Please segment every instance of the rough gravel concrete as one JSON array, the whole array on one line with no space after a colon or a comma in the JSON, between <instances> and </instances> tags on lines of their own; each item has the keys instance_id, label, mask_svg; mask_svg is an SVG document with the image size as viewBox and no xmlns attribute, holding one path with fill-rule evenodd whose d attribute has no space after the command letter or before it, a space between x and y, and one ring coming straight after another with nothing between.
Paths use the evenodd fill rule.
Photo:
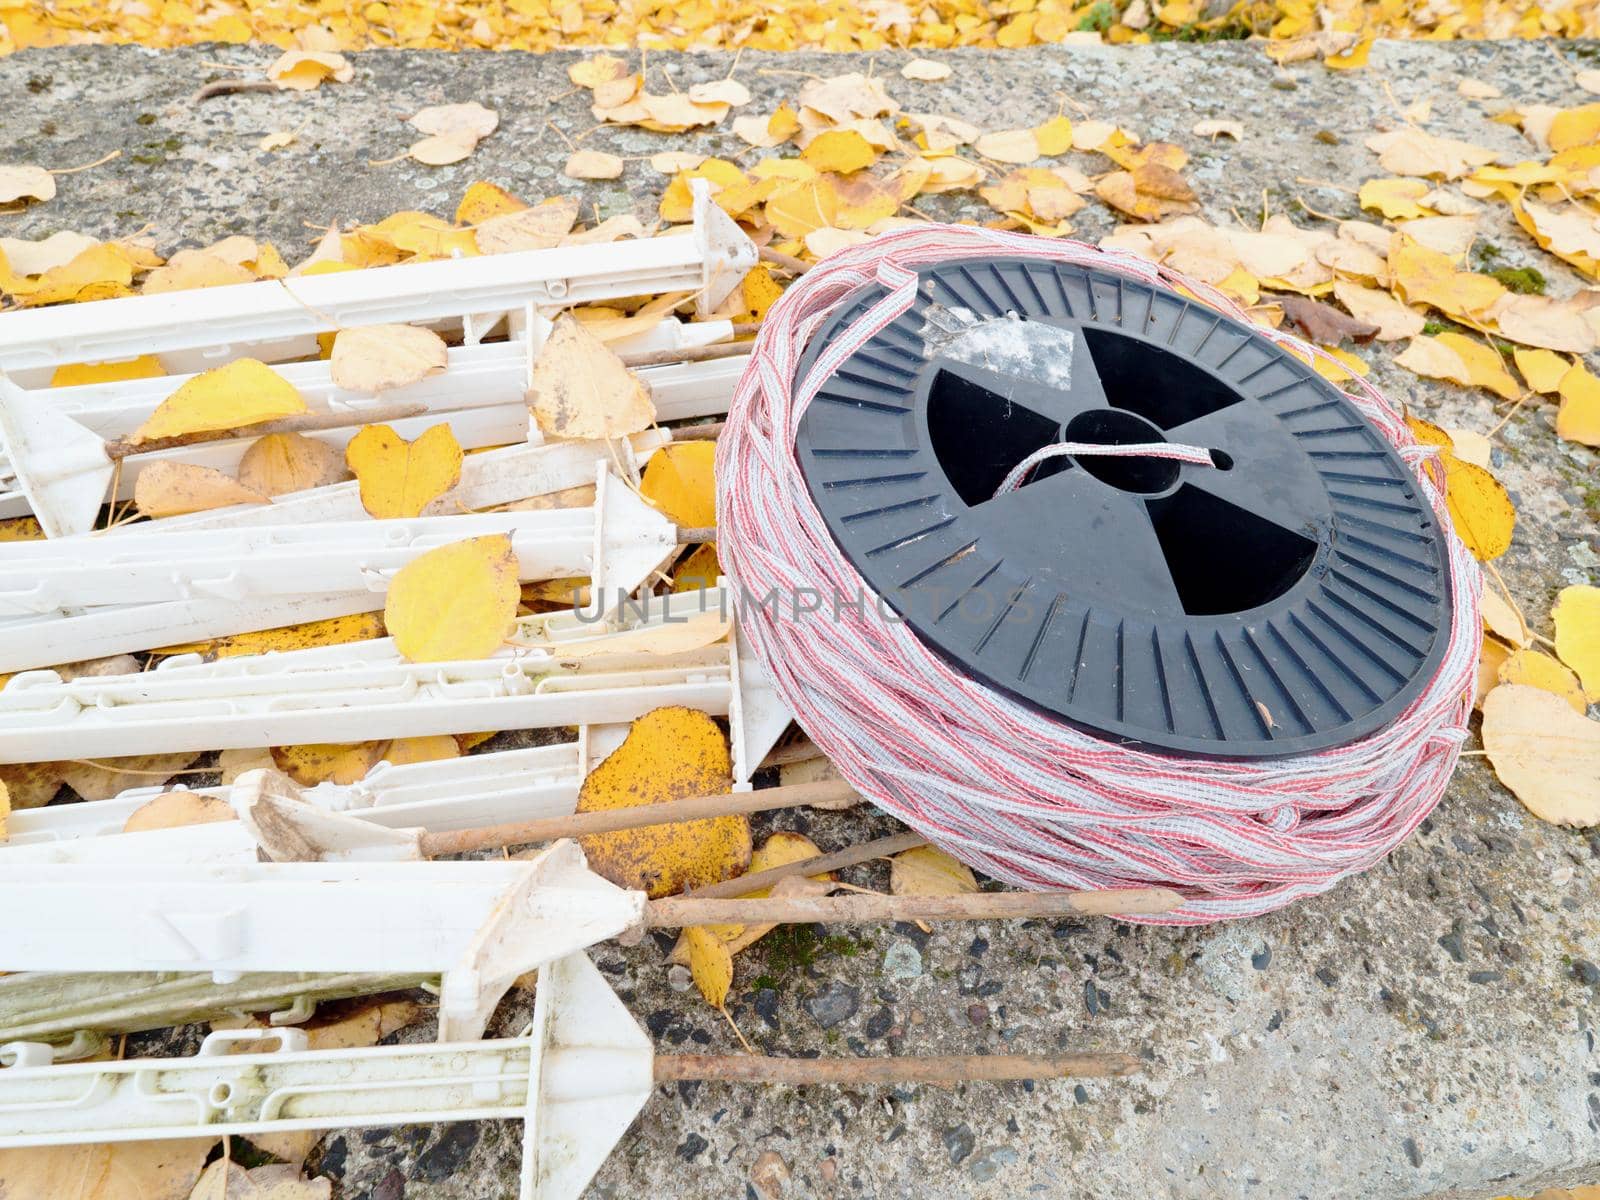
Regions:
<instances>
[{"instance_id":1,"label":"rough gravel concrete","mask_svg":"<svg viewBox=\"0 0 1600 1200\"><path fill-rule=\"evenodd\" d=\"M595 1197L1260 1197L1487 1197L1600 1179L1600 966L1596 911L1600 838L1540 824L1497 784L1481 759L1469 757L1436 815L1380 868L1296 909L1249 923L1178 932L1107 924L803 932L740 957L731 1016L758 1050L788 1055L1119 1048L1141 1053L1148 1068L1129 1083L792 1091L709 1084L662 1088L597 1179ZM571 55L376 53L357 56L355 82L309 94L245 94L192 103L190 94L229 63L264 64L269 52L218 47L159 54L110 48L24 53L0 61L0 159L64 167L122 149L116 162L63 178L56 201L0 220L0 233L39 236L61 227L109 236L149 225L165 248L249 232L298 251L316 226L419 208L448 213L469 180L489 177L528 197L578 189L558 176L565 142L593 125L564 76ZM1593 49L1547 43L1380 44L1367 71L1336 75L1310 65L1280 74L1252 46L1232 45L952 53L950 81L912 85L893 75L903 56L876 57L902 105L952 113L990 128L1040 121L1066 101L1191 149L1193 178L1212 219L1310 207L1354 216L1353 184L1378 169L1360 141L1397 104L1438 96L1432 129L1516 152L1520 135L1485 118L1500 105L1460 99L1458 77L1489 80L1515 100L1581 104L1570 68ZM1529 406L1507 426L1495 465L1519 505L1519 533L1501 568L1541 633L1556 589L1597 577L1595 455L1555 440L1548 407ZM311 1157L344 1198L474 1200L515 1194L517 1126L462 1126L330 1134ZM595 958L663 1050L738 1050L729 1027L674 981L655 942L628 951L603 946ZM473 98L500 110L502 128L458 167L370 166L411 141L399 119L423 105ZM1487 395L1421 382L1376 350L1376 381L1445 425L1486 430L1498 419ZM862 65L826 55L745 56L737 66L763 112L798 85L797 72L833 73ZM736 152L731 133L694 137L600 129L583 145L631 156L671 147ZM1537 264L1561 295L1579 283L1497 215L1483 226L1500 265ZM605 213L649 203L665 181L635 160L619 182L578 186ZM828 846L893 828L885 817L788 814L770 825L806 829ZM650 56L653 86L722 77L731 56ZM1244 142L1206 144L1187 132L1209 116L1243 120ZM254 148L264 133L298 128L299 144L275 155ZM525 994L506 1003L495 1028L511 1033L529 1010ZM1097 238L1111 222L1091 204L1079 232ZM854 871L856 882L883 885L877 868Z\"/></svg>"}]
</instances>

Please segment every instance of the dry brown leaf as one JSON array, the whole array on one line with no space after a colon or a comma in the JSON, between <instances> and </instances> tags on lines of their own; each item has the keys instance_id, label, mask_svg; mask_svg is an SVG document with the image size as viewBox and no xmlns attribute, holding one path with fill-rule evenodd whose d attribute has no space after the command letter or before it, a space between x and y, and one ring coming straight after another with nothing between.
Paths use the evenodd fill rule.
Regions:
<instances>
[{"instance_id":1,"label":"dry brown leaf","mask_svg":"<svg viewBox=\"0 0 1600 1200\"><path fill-rule=\"evenodd\" d=\"M746 86L736 80L729 78L722 80L692 85L687 93L690 100L697 105L726 105L737 108L750 102L751 94Z\"/></svg>"},{"instance_id":2,"label":"dry brown leaf","mask_svg":"<svg viewBox=\"0 0 1600 1200\"><path fill-rule=\"evenodd\" d=\"M278 433L259 438L247 448L241 459L237 474L240 485L264 496L271 497L340 482L351 477L340 452L331 445L297 433Z\"/></svg>"},{"instance_id":3,"label":"dry brown leaf","mask_svg":"<svg viewBox=\"0 0 1600 1200\"><path fill-rule=\"evenodd\" d=\"M326 1178L307 1179L301 1176L299 1166L290 1164L270 1164L247 1169L225 1157L213 1162L207 1167L188 1200L330 1200L333 1182Z\"/></svg>"},{"instance_id":4,"label":"dry brown leaf","mask_svg":"<svg viewBox=\"0 0 1600 1200\"><path fill-rule=\"evenodd\" d=\"M0 204L8 204L20 200L47 201L56 195L56 186L54 178L49 171L34 165L12 164L0 164Z\"/></svg>"},{"instance_id":5,"label":"dry brown leaf","mask_svg":"<svg viewBox=\"0 0 1600 1200\"><path fill-rule=\"evenodd\" d=\"M1306 339L1324 346L1336 346L1348 339L1360 343L1371 341L1380 331L1378 325L1341 312L1331 306L1309 298L1295 295L1284 295L1277 299L1287 320L1297 327Z\"/></svg>"},{"instance_id":6,"label":"dry brown leaf","mask_svg":"<svg viewBox=\"0 0 1600 1200\"><path fill-rule=\"evenodd\" d=\"M448 362L447 347L442 338L432 330L403 324L383 324L340 330L335 336L330 357L330 371L334 385L345 390L371 394L403 387L444 371Z\"/></svg>"},{"instance_id":7,"label":"dry brown leaf","mask_svg":"<svg viewBox=\"0 0 1600 1200\"><path fill-rule=\"evenodd\" d=\"M573 197L560 197L519 211L491 217L480 224L474 232L474 240L481 253L490 254L552 247L561 243L571 231L578 215L578 201Z\"/></svg>"},{"instance_id":8,"label":"dry brown leaf","mask_svg":"<svg viewBox=\"0 0 1600 1200\"><path fill-rule=\"evenodd\" d=\"M1566 701L1547 690L1518 684L1500 684L1483 701L1482 741L1489 760L1500 780L1534 815L1558 825L1589 826L1600 824L1600 724L1574 712Z\"/></svg>"},{"instance_id":9,"label":"dry brown leaf","mask_svg":"<svg viewBox=\"0 0 1600 1200\"><path fill-rule=\"evenodd\" d=\"M624 160L616 155L592 150L580 150L570 154L561 172L569 178L584 180L609 180L618 178L623 174L625 166Z\"/></svg>"},{"instance_id":10,"label":"dry brown leaf","mask_svg":"<svg viewBox=\"0 0 1600 1200\"><path fill-rule=\"evenodd\" d=\"M1373 135L1366 140L1367 147L1377 153L1382 167L1396 175L1457 179L1476 168L1493 163L1498 155L1495 151L1461 140L1435 136L1419 129L1409 127Z\"/></svg>"},{"instance_id":11,"label":"dry brown leaf","mask_svg":"<svg viewBox=\"0 0 1600 1200\"><path fill-rule=\"evenodd\" d=\"M0 260L16 274L23 276L40 275L54 268L64 266L83 252L98 244L95 239L71 231L59 231L39 241L0 236Z\"/></svg>"},{"instance_id":12,"label":"dry brown leaf","mask_svg":"<svg viewBox=\"0 0 1600 1200\"><path fill-rule=\"evenodd\" d=\"M425 107L409 118L409 123L424 134L440 137L451 137L475 143L494 132L500 121L496 112L476 102L466 102Z\"/></svg>"},{"instance_id":13,"label":"dry brown leaf","mask_svg":"<svg viewBox=\"0 0 1600 1200\"><path fill-rule=\"evenodd\" d=\"M1377 327L1376 339L1380 341L1392 341L1419 336L1427 323L1425 317L1393 297L1391 293L1345 280L1337 280L1334 285L1334 295L1356 318Z\"/></svg>"},{"instance_id":14,"label":"dry brown leaf","mask_svg":"<svg viewBox=\"0 0 1600 1200\"><path fill-rule=\"evenodd\" d=\"M655 410L648 389L604 343L568 313L558 319L551 334L534 363L527 400L541 430L546 436L584 439L617 437L646 429L655 421Z\"/></svg>"},{"instance_id":15,"label":"dry brown leaf","mask_svg":"<svg viewBox=\"0 0 1600 1200\"><path fill-rule=\"evenodd\" d=\"M190 1139L8 1149L0 1153L0 1198L19 1200L186 1200L200 1176L206 1159L217 1138L208 1136Z\"/></svg>"},{"instance_id":16,"label":"dry brown leaf","mask_svg":"<svg viewBox=\"0 0 1600 1200\"><path fill-rule=\"evenodd\" d=\"M226 801L190 791L174 791L163 793L136 809L124 823L122 832L131 833L231 820L236 819L236 813Z\"/></svg>"},{"instance_id":17,"label":"dry brown leaf","mask_svg":"<svg viewBox=\"0 0 1600 1200\"><path fill-rule=\"evenodd\" d=\"M270 503L267 496L244 485L217 469L179 461L159 460L145 465L135 480L134 503L140 514L154 519L243 504Z\"/></svg>"},{"instance_id":18,"label":"dry brown leaf","mask_svg":"<svg viewBox=\"0 0 1600 1200\"><path fill-rule=\"evenodd\" d=\"M1034 162L1041 157L1041 149L1034 129L1012 129L984 134L977 138L974 148L982 156L1004 163L1020 165Z\"/></svg>"}]
</instances>

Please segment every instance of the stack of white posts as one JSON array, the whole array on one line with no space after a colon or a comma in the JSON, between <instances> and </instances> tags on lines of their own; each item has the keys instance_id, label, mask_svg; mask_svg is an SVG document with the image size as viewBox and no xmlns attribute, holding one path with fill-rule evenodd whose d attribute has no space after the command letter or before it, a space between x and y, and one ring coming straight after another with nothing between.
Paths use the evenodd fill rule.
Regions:
<instances>
[{"instance_id":1,"label":"stack of white posts","mask_svg":"<svg viewBox=\"0 0 1600 1200\"><path fill-rule=\"evenodd\" d=\"M572 813L586 772L619 743L632 720L665 705L686 705L728 720L736 786L745 786L789 721L731 625L695 648L662 654L638 648L651 628L729 609L720 589L628 604L682 548L677 528L626 483L673 435L663 428L608 442L544 442L523 398L552 316L568 305L689 292L707 317L755 265L756 250L700 186L687 235L413 264L0 314L0 517L32 513L50 537L0 548L0 764L577 726L575 742L373 769L360 783L302 788L262 770L199 793L241 810L269 783L343 833L315 862L259 862L257 829L245 818L125 834L124 823L165 788L139 786L110 799L15 812L0 852L0 904L12 915L0 942L0 1028L8 1028L7 996L69 996L80 1027L25 1020L26 1038L0 1046L0 1147L512 1117L525 1120L522 1200L575 1198L650 1094L651 1044L583 954L589 945L639 927L644 899L590 873L575 842L558 842L534 858L434 862L385 853L391 832L447 831ZM407 440L444 421L469 453L448 514L376 521L363 512L356 483L340 483L249 505L92 532L104 504L129 496L143 468L164 459L233 471L251 439L209 441L112 459L105 443L129 435L188 377L246 356L275 364L325 422L306 434L341 449L379 406L334 384L316 338L334 329L390 322L429 326L452 342L444 372L381 397L417 411L391 423ZM388 639L209 661L192 654L163 657L138 674L70 676L53 666L379 609L393 575L429 548L490 533L510 537L524 581L588 577L590 607L521 620L516 640L484 660L409 663ZM95 1047L94 1028L144 1028L208 1006L193 981L209 977L217 993L255 1001L285 1025L308 1017L316 999L431 979L440 989L439 1044L318 1052L293 1028L212 1033L193 1059L63 1064ZM730 322L667 320L618 349L651 358L640 370L662 422L724 413L744 358L664 355L733 339ZM154 379L50 388L55 366L154 355L169 373ZM534 1026L518 1039L477 1041L512 980L540 971ZM591 505L531 511L480 511L592 482ZM112 971L142 983L90 998L58 981Z\"/></svg>"}]
</instances>

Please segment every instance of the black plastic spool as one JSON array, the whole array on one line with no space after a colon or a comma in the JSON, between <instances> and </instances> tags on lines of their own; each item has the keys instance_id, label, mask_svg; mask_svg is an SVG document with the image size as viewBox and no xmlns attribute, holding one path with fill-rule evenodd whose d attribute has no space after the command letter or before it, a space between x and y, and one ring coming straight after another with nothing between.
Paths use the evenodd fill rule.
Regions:
<instances>
[{"instance_id":1,"label":"black plastic spool","mask_svg":"<svg viewBox=\"0 0 1600 1200\"><path fill-rule=\"evenodd\" d=\"M967 260L924 269L914 306L851 356L826 383L801 419L796 447L807 485L841 550L869 585L925 642L964 672L1098 737L1185 756L1252 760L1346 745L1391 723L1433 676L1448 645L1451 603L1444 537L1411 472L1341 391L1249 327L1172 292L1097 270L1030 259ZM1065 440L1108 444L1166 440L1210 448L1213 468L1150 458L1048 459L1015 492L994 496L1006 473L1036 449ZM876 286L855 295L816 335L797 374L802 380L823 345L884 295Z\"/></svg>"}]
</instances>

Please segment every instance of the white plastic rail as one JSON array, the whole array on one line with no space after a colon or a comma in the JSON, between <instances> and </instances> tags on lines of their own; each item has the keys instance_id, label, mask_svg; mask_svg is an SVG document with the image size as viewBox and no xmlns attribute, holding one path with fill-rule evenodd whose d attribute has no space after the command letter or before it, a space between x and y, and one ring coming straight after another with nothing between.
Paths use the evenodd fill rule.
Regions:
<instances>
[{"instance_id":1,"label":"white plastic rail","mask_svg":"<svg viewBox=\"0 0 1600 1200\"><path fill-rule=\"evenodd\" d=\"M598 467L615 462L634 478L652 454L672 440L671 431L654 428L611 443L600 439L506 446L463 457L460 483L431 505L426 515L483 509L595 482ZM354 480L277 496L271 504L247 504L134 523L114 531L118 540L140 534L350 521L367 523L371 520L362 505L358 485Z\"/></svg>"},{"instance_id":2,"label":"white plastic rail","mask_svg":"<svg viewBox=\"0 0 1600 1200\"><path fill-rule=\"evenodd\" d=\"M562 646L581 642L597 650L619 635L689 619L703 610L728 612L729 598L720 588L650 598L645 615L630 607L605 624L589 624L571 613L529 617L520 622L518 641L542 643L537 647L509 646L487 659L419 664L404 662L388 638L307 650L200 662L197 656L176 656L141 674L63 679L52 670L16 674L0 692L0 763L383 739L539 727L621 725L661 706L682 705L731 719L742 735L733 747L735 780L744 784L788 722L790 717L731 625L725 640L674 654L634 650L563 659Z\"/></svg>"},{"instance_id":3,"label":"white plastic rail","mask_svg":"<svg viewBox=\"0 0 1600 1200\"><path fill-rule=\"evenodd\" d=\"M125 437L133 433L159 404L189 377L180 376L59 388L25 389L0 375L0 402L19 448L0 436L0 518L29 513L28 487L32 489L41 507L52 509L52 527L60 534L87 532L110 490L105 478L110 468L91 453L88 465L63 461L67 442ZM326 361L285 364L276 369L302 393L310 413L349 412L350 424L305 434L341 452L377 405L417 404L428 412L387 422L408 441L435 425L448 423L457 441L468 450L528 441L533 431L524 399L528 369L526 345L520 340L450 348L447 371L375 398L334 388ZM640 367L636 374L650 389L660 423L723 414L748 356ZM235 473L253 438L246 437L134 454L125 459L116 478L118 499L130 498L143 466L159 461L180 462ZM673 346L696 346L723 340L732 333L727 321L685 325L670 321L657 328L671 329ZM66 496L51 482L65 471L86 478Z\"/></svg>"},{"instance_id":4,"label":"white plastic rail","mask_svg":"<svg viewBox=\"0 0 1600 1200\"><path fill-rule=\"evenodd\" d=\"M439 1040L478 1037L511 982L540 965L641 926L645 894L618 888L589 869L576 841L562 840L526 860L208 864L100 864L92 871L62 871L57 865L11 864L0 880L0 896L27 914L10 923L0 948L0 966L9 971L208 971L226 981L246 972L441 974Z\"/></svg>"},{"instance_id":5,"label":"white plastic rail","mask_svg":"<svg viewBox=\"0 0 1600 1200\"><path fill-rule=\"evenodd\" d=\"M756 248L711 199L708 185L695 184L694 225L688 234L411 264L114 299L10 313L0 319L0 370L10 375L71 363L125 360L148 354L158 355L169 372L198 371L247 355L270 361L315 355L317 334L340 328L391 322L451 322L463 325L467 341L476 341L508 315L527 307L567 306L633 295L694 292L702 315L709 315L757 262Z\"/></svg>"},{"instance_id":6,"label":"white plastic rail","mask_svg":"<svg viewBox=\"0 0 1600 1200\"><path fill-rule=\"evenodd\" d=\"M430 549L475 537L499 534L510 536L524 581L589 576L596 594L611 602L638 587L678 546L675 525L615 479L601 463L594 504L580 508L472 514L450 516L156 532L136 537L94 536L15 543L4 548L5 579L0 582L0 672L21 670L381 609L388 584L401 568Z\"/></svg>"},{"instance_id":7,"label":"white plastic rail","mask_svg":"<svg viewBox=\"0 0 1600 1200\"><path fill-rule=\"evenodd\" d=\"M576 1200L651 1096L654 1060L652 1043L585 954L576 953L540 967L532 1025L520 1038L311 1051L304 1034L294 1029L213 1031L193 1057L54 1065L50 1046L25 1041L1 1047L0 1096L0 1148L269 1133L464 1120L521 1119L524 1124L519 1200Z\"/></svg>"}]
</instances>

